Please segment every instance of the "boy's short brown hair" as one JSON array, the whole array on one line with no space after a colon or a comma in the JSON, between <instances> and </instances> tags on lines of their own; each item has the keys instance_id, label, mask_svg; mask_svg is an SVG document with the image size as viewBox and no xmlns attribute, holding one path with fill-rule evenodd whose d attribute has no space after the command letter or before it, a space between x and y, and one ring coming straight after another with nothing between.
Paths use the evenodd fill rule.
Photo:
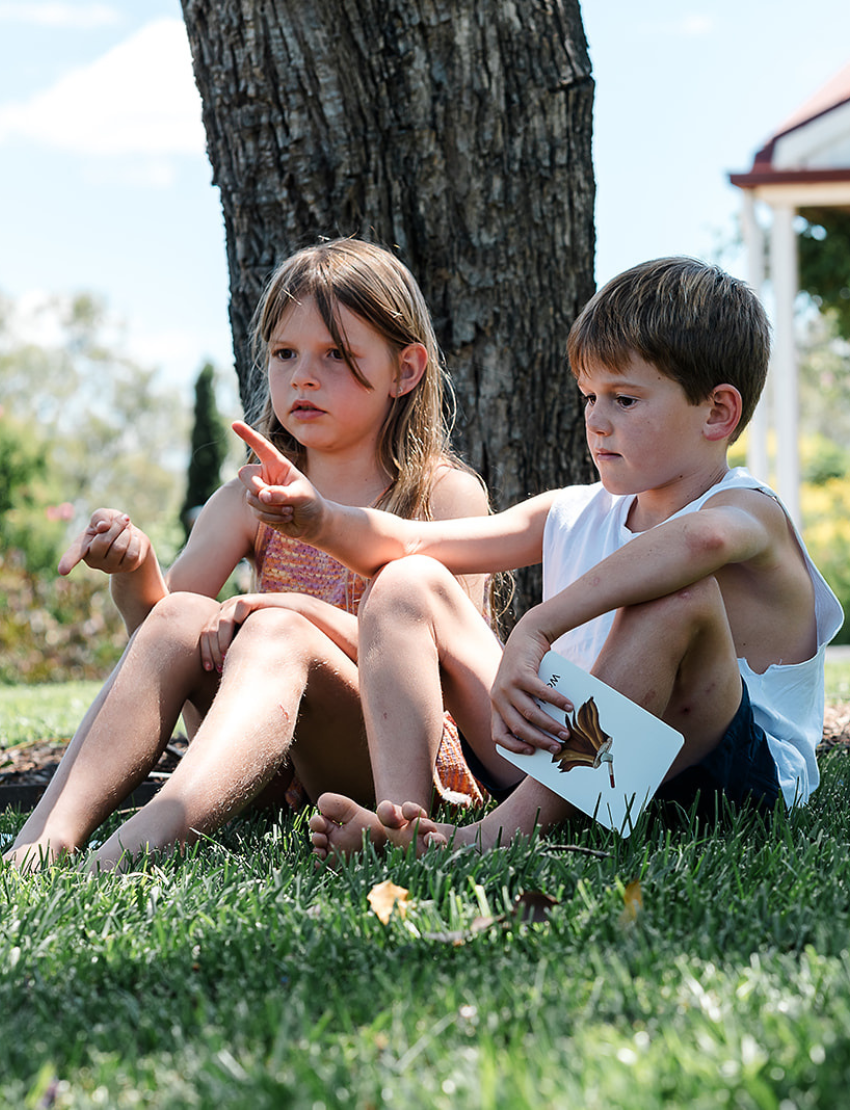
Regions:
<instances>
[{"instance_id":1,"label":"boy's short brown hair","mask_svg":"<svg viewBox=\"0 0 850 1110\"><path fill-rule=\"evenodd\" d=\"M749 286L715 266L687 257L668 257L640 264L615 277L593 296L574 323L568 339L568 354L573 375L579 380L591 362L600 362L610 370L621 370L635 354L681 385L690 403L697 404L705 400L716 386L725 383L735 386L742 396L742 415L732 439L736 439L751 418L765 382L770 350L770 325L761 302Z\"/></svg>"}]
</instances>

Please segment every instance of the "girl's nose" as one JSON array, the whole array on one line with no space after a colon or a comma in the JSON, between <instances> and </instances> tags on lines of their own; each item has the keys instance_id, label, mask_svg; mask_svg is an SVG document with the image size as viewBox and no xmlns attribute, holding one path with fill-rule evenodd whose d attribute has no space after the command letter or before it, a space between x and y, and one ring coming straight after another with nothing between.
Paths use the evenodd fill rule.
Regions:
<instances>
[{"instance_id":1,"label":"girl's nose","mask_svg":"<svg viewBox=\"0 0 850 1110\"><path fill-rule=\"evenodd\" d=\"M314 360L310 357L305 355L297 359L296 364L292 373L291 383L294 388L314 387L319 383Z\"/></svg>"}]
</instances>

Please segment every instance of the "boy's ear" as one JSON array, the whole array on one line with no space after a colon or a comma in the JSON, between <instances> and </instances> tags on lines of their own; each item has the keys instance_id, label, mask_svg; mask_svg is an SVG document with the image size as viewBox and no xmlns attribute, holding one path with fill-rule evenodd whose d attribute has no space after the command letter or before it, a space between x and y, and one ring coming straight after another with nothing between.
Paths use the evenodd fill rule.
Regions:
<instances>
[{"instance_id":1,"label":"boy's ear","mask_svg":"<svg viewBox=\"0 0 850 1110\"><path fill-rule=\"evenodd\" d=\"M725 383L714 387L709 397L710 405L708 417L706 423L706 435L708 439L715 441L731 437L734 433L740 421L742 412L742 399L739 390L734 386Z\"/></svg>"},{"instance_id":2,"label":"boy's ear","mask_svg":"<svg viewBox=\"0 0 850 1110\"><path fill-rule=\"evenodd\" d=\"M426 349L421 343L411 343L401 351L399 357L399 369L397 378L390 388L390 396L399 397L411 391L421 380L426 370L428 357Z\"/></svg>"}]
</instances>

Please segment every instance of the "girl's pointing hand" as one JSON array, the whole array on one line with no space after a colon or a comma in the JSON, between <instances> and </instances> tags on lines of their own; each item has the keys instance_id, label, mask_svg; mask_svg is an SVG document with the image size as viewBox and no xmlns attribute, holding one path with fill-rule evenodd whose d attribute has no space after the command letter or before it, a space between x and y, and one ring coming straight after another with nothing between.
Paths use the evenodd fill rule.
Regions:
<instances>
[{"instance_id":1,"label":"girl's pointing hand","mask_svg":"<svg viewBox=\"0 0 850 1110\"><path fill-rule=\"evenodd\" d=\"M233 422L233 429L251 449L260 461L254 464L247 464L239 469L239 478L246 489L248 503L257 518L292 537L309 540L317 535L323 514L323 499L303 474L264 437L244 422Z\"/></svg>"}]
</instances>

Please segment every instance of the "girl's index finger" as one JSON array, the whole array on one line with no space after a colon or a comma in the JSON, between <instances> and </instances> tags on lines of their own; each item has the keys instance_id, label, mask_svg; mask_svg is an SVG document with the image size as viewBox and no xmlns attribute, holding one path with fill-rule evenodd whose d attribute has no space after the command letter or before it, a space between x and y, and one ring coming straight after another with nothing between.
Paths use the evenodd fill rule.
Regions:
<instances>
[{"instance_id":1,"label":"girl's index finger","mask_svg":"<svg viewBox=\"0 0 850 1110\"><path fill-rule=\"evenodd\" d=\"M233 430L254 452L264 465L285 465L286 461L276 448L264 436L249 425L242 421L235 421L232 425Z\"/></svg>"}]
</instances>

